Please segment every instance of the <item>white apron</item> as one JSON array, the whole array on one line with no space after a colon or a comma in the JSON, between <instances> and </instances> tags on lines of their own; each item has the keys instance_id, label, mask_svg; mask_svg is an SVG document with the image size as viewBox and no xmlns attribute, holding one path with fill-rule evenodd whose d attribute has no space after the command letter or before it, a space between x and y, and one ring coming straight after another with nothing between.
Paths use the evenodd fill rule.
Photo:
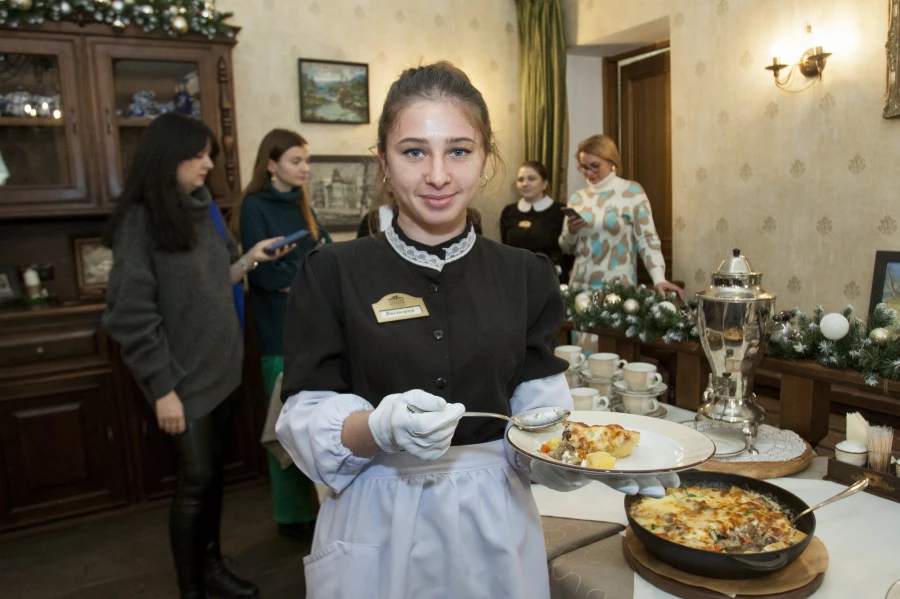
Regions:
<instances>
[{"instance_id":1,"label":"white apron","mask_svg":"<svg viewBox=\"0 0 900 599\"><path fill-rule=\"evenodd\" d=\"M505 455L502 439L484 444L452 447L440 459L426 463L406 453L381 454L373 459L340 495L330 490L319 511L311 555L304 559L308 599L549 599L548 572L542 526L527 477L511 467Z\"/></svg>"}]
</instances>

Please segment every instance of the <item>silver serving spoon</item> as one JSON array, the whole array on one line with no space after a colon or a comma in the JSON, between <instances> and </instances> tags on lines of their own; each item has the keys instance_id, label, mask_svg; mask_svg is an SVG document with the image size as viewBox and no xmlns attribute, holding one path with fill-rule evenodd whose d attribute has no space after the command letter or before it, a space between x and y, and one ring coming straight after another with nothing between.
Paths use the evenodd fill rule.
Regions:
<instances>
[{"instance_id":1,"label":"silver serving spoon","mask_svg":"<svg viewBox=\"0 0 900 599\"><path fill-rule=\"evenodd\" d=\"M461 417L490 417L502 419L510 422L519 429L526 431L537 431L560 423L566 420L570 416L570 411L559 408L544 408L523 413L513 417L508 417L504 415L494 413L476 412L464 412ZM425 413L426 411L408 403L408 410L412 413Z\"/></svg>"},{"instance_id":2,"label":"silver serving spoon","mask_svg":"<svg viewBox=\"0 0 900 599\"><path fill-rule=\"evenodd\" d=\"M845 498L865 489L869 483L869 479L864 477L840 493L799 513L791 519L790 524L792 525L803 516L817 509L834 502Z\"/></svg>"}]
</instances>

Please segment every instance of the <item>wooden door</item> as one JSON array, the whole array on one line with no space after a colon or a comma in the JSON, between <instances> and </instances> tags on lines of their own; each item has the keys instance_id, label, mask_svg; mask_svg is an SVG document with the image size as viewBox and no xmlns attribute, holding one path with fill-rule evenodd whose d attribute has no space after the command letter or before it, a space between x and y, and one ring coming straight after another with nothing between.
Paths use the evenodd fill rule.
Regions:
<instances>
[{"instance_id":1,"label":"wooden door","mask_svg":"<svg viewBox=\"0 0 900 599\"><path fill-rule=\"evenodd\" d=\"M672 229L670 86L670 56L668 50L655 46L618 57L608 58L604 79L605 90L618 90L618 93L604 93L607 102L606 119L606 131L618 142L623 163L623 177L640 183L648 195L666 264L666 278L672 281ZM639 268L639 281L650 284L650 277L641 262Z\"/></svg>"},{"instance_id":2,"label":"wooden door","mask_svg":"<svg viewBox=\"0 0 900 599\"><path fill-rule=\"evenodd\" d=\"M5 31L0 40L0 162L0 216L33 216L61 214L96 209L98 205L89 197L86 161L86 129L83 98L76 66L82 46L77 37L53 36L30 33Z\"/></svg>"},{"instance_id":3,"label":"wooden door","mask_svg":"<svg viewBox=\"0 0 900 599\"><path fill-rule=\"evenodd\" d=\"M112 374L99 371L93 374L52 377L4 384L0 393L0 455L3 459L0 469L0 530L125 504L127 499L124 466L125 444L113 403Z\"/></svg>"},{"instance_id":4,"label":"wooden door","mask_svg":"<svg viewBox=\"0 0 900 599\"><path fill-rule=\"evenodd\" d=\"M201 119L215 134L219 115L217 74L214 56L209 46L179 42L148 42L138 40L106 41L101 38L88 40L88 51L93 69L102 154L101 177L104 183L103 203L110 204L122 193L125 177L141 134L158 114L174 111L183 85L190 98L185 114ZM207 183L217 201L225 195L220 163L223 159L221 153Z\"/></svg>"}]
</instances>

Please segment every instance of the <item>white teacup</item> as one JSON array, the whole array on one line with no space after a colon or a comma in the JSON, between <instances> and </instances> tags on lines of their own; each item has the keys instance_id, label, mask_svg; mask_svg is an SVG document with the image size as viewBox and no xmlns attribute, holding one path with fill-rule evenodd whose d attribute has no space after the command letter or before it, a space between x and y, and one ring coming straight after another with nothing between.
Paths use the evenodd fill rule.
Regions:
<instances>
[{"instance_id":1,"label":"white teacup","mask_svg":"<svg viewBox=\"0 0 900 599\"><path fill-rule=\"evenodd\" d=\"M623 366L629 364L625 359L619 359L618 354L612 353L594 353L588 359L588 365L591 372L594 376L599 376L609 378L613 378Z\"/></svg>"},{"instance_id":2,"label":"white teacup","mask_svg":"<svg viewBox=\"0 0 900 599\"><path fill-rule=\"evenodd\" d=\"M628 388L632 390L643 390L657 386L662 382L662 376L657 372L657 367L649 363L637 362L627 363L623 368L623 378Z\"/></svg>"},{"instance_id":3,"label":"white teacup","mask_svg":"<svg viewBox=\"0 0 900 599\"><path fill-rule=\"evenodd\" d=\"M655 411L659 408L659 402L652 396L622 393L621 397L623 405L626 411L633 414L645 415Z\"/></svg>"},{"instance_id":4,"label":"white teacup","mask_svg":"<svg viewBox=\"0 0 900 599\"><path fill-rule=\"evenodd\" d=\"M609 401L608 397L600 395L599 390L588 387L570 389L574 404L575 411L605 411L609 409Z\"/></svg>"},{"instance_id":5,"label":"white teacup","mask_svg":"<svg viewBox=\"0 0 900 599\"><path fill-rule=\"evenodd\" d=\"M612 395L612 382L608 379L597 379L585 378L584 381L588 387L598 390L601 395L609 397Z\"/></svg>"},{"instance_id":6,"label":"white teacup","mask_svg":"<svg viewBox=\"0 0 900 599\"><path fill-rule=\"evenodd\" d=\"M556 356L568 361L570 364L570 368L581 366L585 361L585 357L582 349L580 346L572 345L563 345L555 348L554 353Z\"/></svg>"}]
</instances>

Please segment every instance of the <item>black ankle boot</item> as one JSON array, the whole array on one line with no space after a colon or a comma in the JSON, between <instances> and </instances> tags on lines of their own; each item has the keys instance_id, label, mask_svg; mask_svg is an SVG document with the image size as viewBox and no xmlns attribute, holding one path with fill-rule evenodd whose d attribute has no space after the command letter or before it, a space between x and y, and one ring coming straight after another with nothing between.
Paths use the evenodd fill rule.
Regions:
<instances>
[{"instance_id":1,"label":"black ankle boot","mask_svg":"<svg viewBox=\"0 0 900 599\"><path fill-rule=\"evenodd\" d=\"M206 572L206 582L207 592L210 598L237 599L254 599L259 597L259 590L257 586L236 576L226 568L223 559L216 546L211 548L207 559Z\"/></svg>"}]
</instances>

